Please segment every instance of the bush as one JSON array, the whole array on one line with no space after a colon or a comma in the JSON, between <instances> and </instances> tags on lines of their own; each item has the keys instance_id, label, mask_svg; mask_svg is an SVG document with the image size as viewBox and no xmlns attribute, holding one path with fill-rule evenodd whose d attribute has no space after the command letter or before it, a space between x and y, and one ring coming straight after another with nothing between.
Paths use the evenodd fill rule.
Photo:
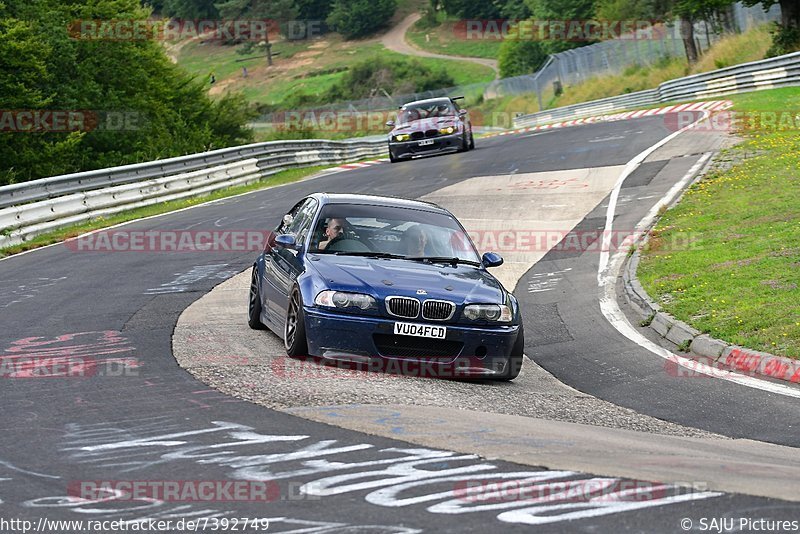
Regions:
<instances>
[{"instance_id":1,"label":"bush","mask_svg":"<svg viewBox=\"0 0 800 534\"><path fill-rule=\"evenodd\" d=\"M428 91L453 86L455 83L452 77L443 69L432 69L414 59L410 60L399 59L393 60L379 56L374 58L354 65L344 76L341 81L329 90L325 97L327 101L361 99L383 94L383 90L392 95L414 92Z\"/></svg>"},{"instance_id":2,"label":"bush","mask_svg":"<svg viewBox=\"0 0 800 534\"><path fill-rule=\"evenodd\" d=\"M772 32L773 36L772 43L766 54L766 58L774 57L794 52L800 50L800 28L791 26L784 27L776 23L774 30Z\"/></svg>"},{"instance_id":3,"label":"bush","mask_svg":"<svg viewBox=\"0 0 800 534\"><path fill-rule=\"evenodd\" d=\"M5 109L30 110L88 110L88 117L106 118L97 124L86 124L82 131L66 132L51 131L8 133L0 134L0 185L56 175L188 154L248 142L253 135L246 125L252 114L242 97L226 97L216 102L209 100L204 82L194 80L169 61L161 44L151 41L112 41L69 39L68 23L75 19L143 19L151 14L139 7L138 0L97 0L67 4L53 0L42 0L25 6L20 2L0 4L0 98ZM118 120L124 116L124 125Z\"/></svg>"},{"instance_id":4,"label":"bush","mask_svg":"<svg viewBox=\"0 0 800 534\"><path fill-rule=\"evenodd\" d=\"M335 0L331 11L326 20L328 25L348 39L353 39L368 36L387 26L397 7L396 0Z\"/></svg>"},{"instance_id":5,"label":"bush","mask_svg":"<svg viewBox=\"0 0 800 534\"><path fill-rule=\"evenodd\" d=\"M499 49L498 59L500 74L502 78L530 74L536 71L546 60L548 55L540 42L529 40L505 39Z\"/></svg>"}]
</instances>

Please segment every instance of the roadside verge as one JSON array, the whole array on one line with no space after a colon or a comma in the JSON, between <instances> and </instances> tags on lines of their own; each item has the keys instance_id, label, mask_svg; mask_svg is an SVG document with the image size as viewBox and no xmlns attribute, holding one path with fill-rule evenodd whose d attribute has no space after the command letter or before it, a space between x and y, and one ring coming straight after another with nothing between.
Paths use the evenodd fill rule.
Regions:
<instances>
[{"instance_id":1,"label":"roadside verge","mask_svg":"<svg viewBox=\"0 0 800 534\"><path fill-rule=\"evenodd\" d=\"M646 241L630 258L624 272L625 299L642 315L643 323L683 351L689 350L700 358L698 362L722 374L730 371L798 383L800 378L800 288L800 250L796 245L800 238L797 224L799 200L796 171L800 162L796 132L800 122L795 106L800 105L800 90L789 88L733 96L732 121L717 125L744 137L744 142L720 155L714 167L707 167L683 195L680 202L665 210Z\"/></svg>"}]
</instances>

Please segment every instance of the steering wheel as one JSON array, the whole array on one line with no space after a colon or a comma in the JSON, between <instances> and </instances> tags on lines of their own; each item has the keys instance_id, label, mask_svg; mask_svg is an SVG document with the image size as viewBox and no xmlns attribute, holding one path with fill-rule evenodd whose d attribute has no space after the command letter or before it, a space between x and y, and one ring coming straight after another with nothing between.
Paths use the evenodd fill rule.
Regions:
<instances>
[{"instance_id":1,"label":"steering wheel","mask_svg":"<svg viewBox=\"0 0 800 534\"><path fill-rule=\"evenodd\" d=\"M325 246L325 250L330 250L330 247L336 243L342 241L340 240L346 239L344 233L342 233L327 241L327 245Z\"/></svg>"}]
</instances>

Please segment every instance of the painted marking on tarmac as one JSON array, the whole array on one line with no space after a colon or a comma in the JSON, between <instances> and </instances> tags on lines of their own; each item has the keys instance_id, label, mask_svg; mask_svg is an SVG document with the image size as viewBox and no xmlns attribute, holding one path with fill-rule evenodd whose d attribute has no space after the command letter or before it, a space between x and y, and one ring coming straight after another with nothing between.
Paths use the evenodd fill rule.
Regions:
<instances>
[{"instance_id":1,"label":"painted marking on tarmac","mask_svg":"<svg viewBox=\"0 0 800 534\"><path fill-rule=\"evenodd\" d=\"M148 295L153 295L179 293L190 291L192 285L200 281L210 278L215 278L225 280L239 273L237 268L227 269L228 263L192 267L188 272L182 273L175 273L176 278L172 281L163 283L156 287L147 289L144 293Z\"/></svg>"},{"instance_id":2,"label":"painted marking on tarmac","mask_svg":"<svg viewBox=\"0 0 800 534\"><path fill-rule=\"evenodd\" d=\"M613 227L613 221L620 191L625 179L633 173L647 156L682 133L694 127L709 117L709 110L705 110L698 120L664 138L639 154L627 163L612 192L608 206L605 225L606 230L598 270L597 280L600 291L599 302L602 313L613 327L627 338L643 348L668 361L697 373L727 381L751 388L795 398L800 398L800 390L788 386L732 372L721 375L718 369L698 361L675 354L651 341L633 327L619 307L616 298L616 281L627 253L618 251L611 259L608 251ZM698 161L666 194L660 202L656 203L635 228L640 231L650 226L657 216L658 210L663 206L668 206L679 193L692 179L710 157L711 153L706 153Z\"/></svg>"},{"instance_id":3,"label":"painted marking on tarmac","mask_svg":"<svg viewBox=\"0 0 800 534\"><path fill-rule=\"evenodd\" d=\"M564 274L572 270L572 268L567 268L563 270L552 272L535 274L531 276L531 279L528 284L528 292L531 293L551 291L555 289L559 281L563 280L563 277L556 275Z\"/></svg>"},{"instance_id":4,"label":"painted marking on tarmac","mask_svg":"<svg viewBox=\"0 0 800 534\"><path fill-rule=\"evenodd\" d=\"M52 286L68 278L64 277L53 278L41 277L19 284L15 287L10 286L15 282L12 280L1 281L4 288L0 291L0 308L6 308L12 305L37 296L44 288Z\"/></svg>"},{"instance_id":5,"label":"painted marking on tarmac","mask_svg":"<svg viewBox=\"0 0 800 534\"><path fill-rule=\"evenodd\" d=\"M85 424L69 423L62 449L69 461L99 468L123 468L121 472L136 472L133 477L143 477L142 468L163 469L164 465L216 466L227 470L231 480L279 481L296 490L296 496L319 500L338 495L360 494L366 503L385 508L404 508L420 505L429 513L451 515L480 512L501 512L496 518L502 522L527 524L533 521L557 523L608 515L679 502L712 498L723 494L679 485L611 477L600 478L578 472L540 469L507 471L476 455L418 447L400 448L379 448L368 442L341 442L333 439L317 440L307 435L264 434L253 427L219 420L198 428L167 416L154 419ZM60 507L76 513L104 515L115 514L130 524L158 515L163 518L181 511L184 516L214 515L220 517L236 514L233 510L174 508L172 504L157 500L132 500L122 495L112 495L96 500L63 496L38 497L21 503L26 508ZM131 516L145 513L145 518Z\"/></svg>"}]
</instances>

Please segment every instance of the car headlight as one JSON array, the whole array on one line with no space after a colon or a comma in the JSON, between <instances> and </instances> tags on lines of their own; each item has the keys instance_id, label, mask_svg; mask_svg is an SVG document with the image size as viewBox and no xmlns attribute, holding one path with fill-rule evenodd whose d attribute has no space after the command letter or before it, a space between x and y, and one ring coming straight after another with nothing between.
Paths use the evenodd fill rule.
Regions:
<instances>
[{"instance_id":1,"label":"car headlight","mask_svg":"<svg viewBox=\"0 0 800 534\"><path fill-rule=\"evenodd\" d=\"M475 304L477 305L467 305L464 309L464 316L470 320L482 320L494 322L510 322L512 319L512 310L506 305Z\"/></svg>"},{"instance_id":2,"label":"car headlight","mask_svg":"<svg viewBox=\"0 0 800 534\"><path fill-rule=\"evenodd\" d=\"M409 141L411 137L410 134L397 134L399 135L395 135L395 140L399 142Z\"/></svg>"},{"instance_id":3,"label":"car headlight","mask_svg":"<svg viewBox=\"0 0 800 534\"><path fill-rule=\"evenodd\" d=\"M440 134L446 135L454 133L456 129L452 126L448 126L450 127L441 128L439 131Z\"/></svg>"},{"instance_id":4,"label":"car headlight","mask_svg":"<svg viewBox=\"0 0 800 534\"><path fill-rule=\"evenodd\" d=\"M375 299L371 296L364 294L327 290L319 293L315 299L315 305L320 306L334 308L357 308L364 310L377 307Z\"/></svg>"}]
</instances>

